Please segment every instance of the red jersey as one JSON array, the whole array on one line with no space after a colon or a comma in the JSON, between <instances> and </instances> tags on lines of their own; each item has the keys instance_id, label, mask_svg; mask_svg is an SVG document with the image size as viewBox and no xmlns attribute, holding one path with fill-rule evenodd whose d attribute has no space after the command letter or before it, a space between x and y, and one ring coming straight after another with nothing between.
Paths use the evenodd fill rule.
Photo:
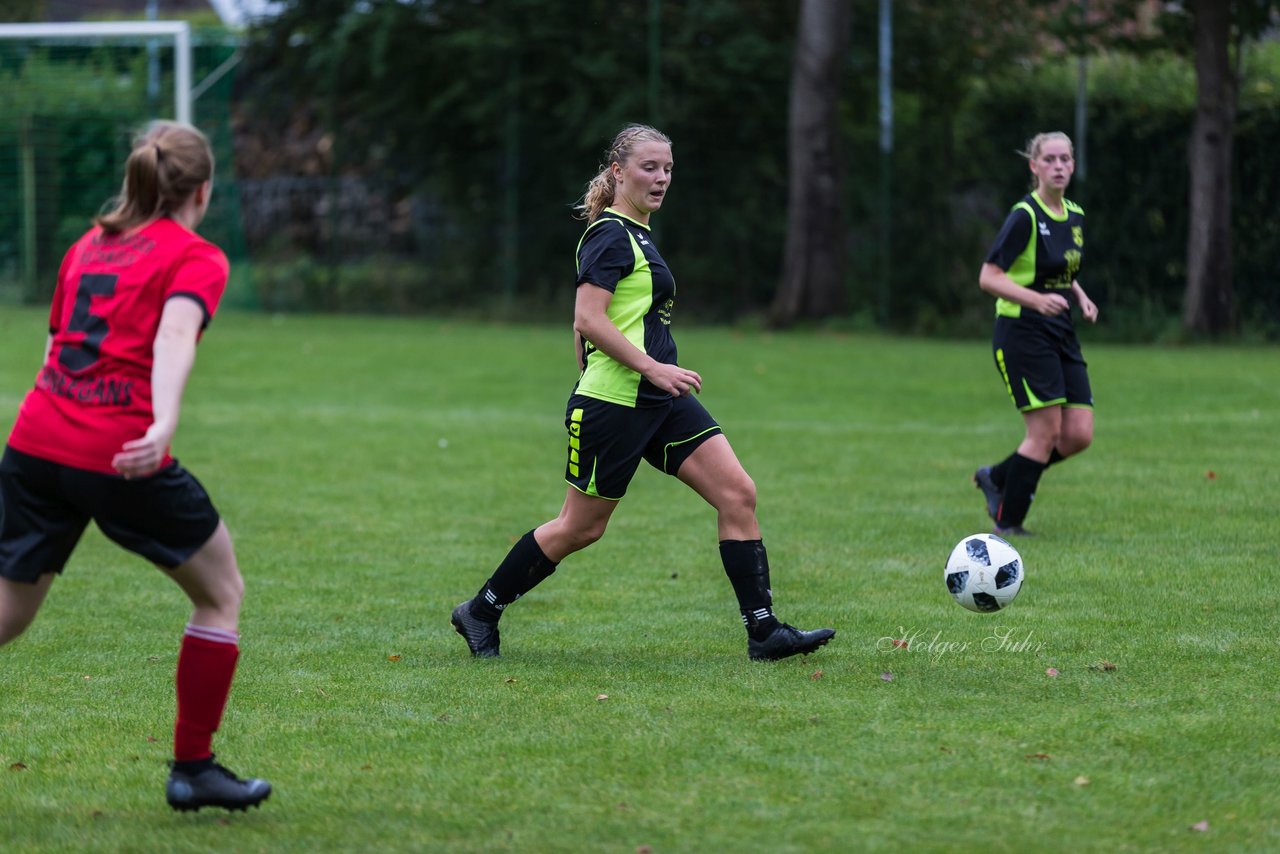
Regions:
<instances>
[{"instance_id":1,"label":"red jersey","mask_svg":"<svg viewBox=\"0 0 1280 854\"><path fill-rule=\"evenodd\" d=\"M26 395L8 442L15 450L71 467L114 474L111 462L126 441L141 438L153 422L151 383L154 342L166 300L176 296L192 298L204 308L206 327L224 292L229 270L227 259L217 247L168 218L160 218L132 234L106 235L99 226L88 231L66 254L60 268L49 320L52 347L31 391Z\"/></svg>"}]
</instances>

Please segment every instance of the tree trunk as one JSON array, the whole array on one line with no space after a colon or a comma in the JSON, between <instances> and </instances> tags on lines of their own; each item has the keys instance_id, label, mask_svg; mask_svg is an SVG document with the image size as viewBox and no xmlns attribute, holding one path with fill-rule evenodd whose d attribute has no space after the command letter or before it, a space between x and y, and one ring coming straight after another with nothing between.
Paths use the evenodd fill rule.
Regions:
<instances>
[{"instance_id":1,"label":"tree trunk","mask_svg":"<svg viewBox=\"0 0 1280 854\"><path fill-rule=\"evenodd\" d=\"M1189 150L1190 189L1187 258L1187 280L1182 326L1191 333L1216 335L1234 331L1236 325L1232 281L1230 176L1236 102L1237 82L1230 63L1229 50L1231 20L1229 4L1218 0L1196 0L1191 4L1194 17L1194 47L1197 82L1197 108Z\"/></svg>"},{"instance_id":2,"label":"tree trunk","mask_svg":"<svg viewBox=\"0 0 1280 854\"><path fill-rule=\"evenodd\" d=\"M772 320L775 326L787 326L802 318L819 318L842 312L845 307L845 247L843 171L840 159L838 109L840 84L849 38L849 14L847 0L801 0L792 78L789 117L789 180L788 227L781 282L772 307Z\"/></svg>"}]
</instances>

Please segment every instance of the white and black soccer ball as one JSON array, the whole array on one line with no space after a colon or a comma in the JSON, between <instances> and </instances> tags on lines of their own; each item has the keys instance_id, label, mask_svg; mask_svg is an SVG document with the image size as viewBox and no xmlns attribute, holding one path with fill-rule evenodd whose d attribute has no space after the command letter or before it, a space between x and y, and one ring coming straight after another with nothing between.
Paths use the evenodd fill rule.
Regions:
<instances>
[{"instance_id":1,"label":"white and black soccer ball","mask_svg":"<svg viewBox=\"0 0 1280 854\"><path fill-rule=\"evenodd\" d=\"M978 612L995 612L1007 607L1021 590L1025 572L1021 556L1010 543L993 534L979 533L964 538L953 549L946 563L944 574L947 588L957 603L970 610Z\"/></svg>"}]
</instances>

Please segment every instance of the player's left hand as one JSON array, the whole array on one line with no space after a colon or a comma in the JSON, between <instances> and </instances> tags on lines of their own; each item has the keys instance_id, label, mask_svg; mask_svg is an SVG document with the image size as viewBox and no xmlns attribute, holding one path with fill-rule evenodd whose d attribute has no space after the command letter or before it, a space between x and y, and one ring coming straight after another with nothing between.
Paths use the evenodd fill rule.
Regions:
<instances>
[{"instance_id":1,"label":"player's left hand","mask_svg":"<svg viewBox=\"0 0 1280 854\"><path fill-rule=\"evenodd\" d=\"M157 424L153 424L142 438L125 442L120 451L113 457L112 464L113 468L127 479L144 477L153 473L157 470L167 454L171 439L171 435Z\"/></svg>"},{"instance_id":2,"label":"player's left hand","mask_svg":"<svg viewBox=\"0 0 1280 854\"><path fill-rule=\"evenodd\" d=\"M1091 323L1096 323L1098 315L1098 309L1095 303L1082 293L1079 302L1083 317Z\"/></svg>"},{"instance_id":3,"label":"player's left hand","mask_svg":"<svg viewBox=\"0 0 1280 854\"><path fill-rule=\"evenodd\" d=\"M1076 302L1080 307L1084 318L1091 323L1096 323L1098 315L1098 309L1096 305L1088 296L1077 280L1073 280L1072 285L1072 290L1076 298Z\"/></svg>"}]
</instances>

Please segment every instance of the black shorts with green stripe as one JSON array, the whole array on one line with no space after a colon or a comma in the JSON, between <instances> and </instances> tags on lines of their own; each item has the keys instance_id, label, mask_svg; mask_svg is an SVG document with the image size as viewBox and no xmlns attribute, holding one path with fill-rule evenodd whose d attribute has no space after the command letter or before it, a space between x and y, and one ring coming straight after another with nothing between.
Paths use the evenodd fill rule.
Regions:
<instances>
[{"instance_id":1,"label":"black shorts with green stripe","mask_svg":"<svg viewBox=\"0 0 1280 854\"><path fill-rule=\"evenodd\" d=\"M574 393L569 399L565 416L569 442L566 479L571 486L588 495L613 500L622 499L642 459L669 475L676 475L682 463L706 440L723 431L696 398L690 395L671 399L654 406L630 407Z\"/></svg>"},{"instance_id":2,"label":"black shorts with green stripe","mask_svg":"<svg viewBox=\"0 0 1280 854\"><path fill-rule=\"evenodd\" d=\"M1093 399L1087 369L1076 334L1071 327L1037 322L1032 318L996 317L993 339L993 354L996 366L1016 407L1023 412L1059 405L1071 407L1093 407Z\"/></svg>"}]
</instances>

